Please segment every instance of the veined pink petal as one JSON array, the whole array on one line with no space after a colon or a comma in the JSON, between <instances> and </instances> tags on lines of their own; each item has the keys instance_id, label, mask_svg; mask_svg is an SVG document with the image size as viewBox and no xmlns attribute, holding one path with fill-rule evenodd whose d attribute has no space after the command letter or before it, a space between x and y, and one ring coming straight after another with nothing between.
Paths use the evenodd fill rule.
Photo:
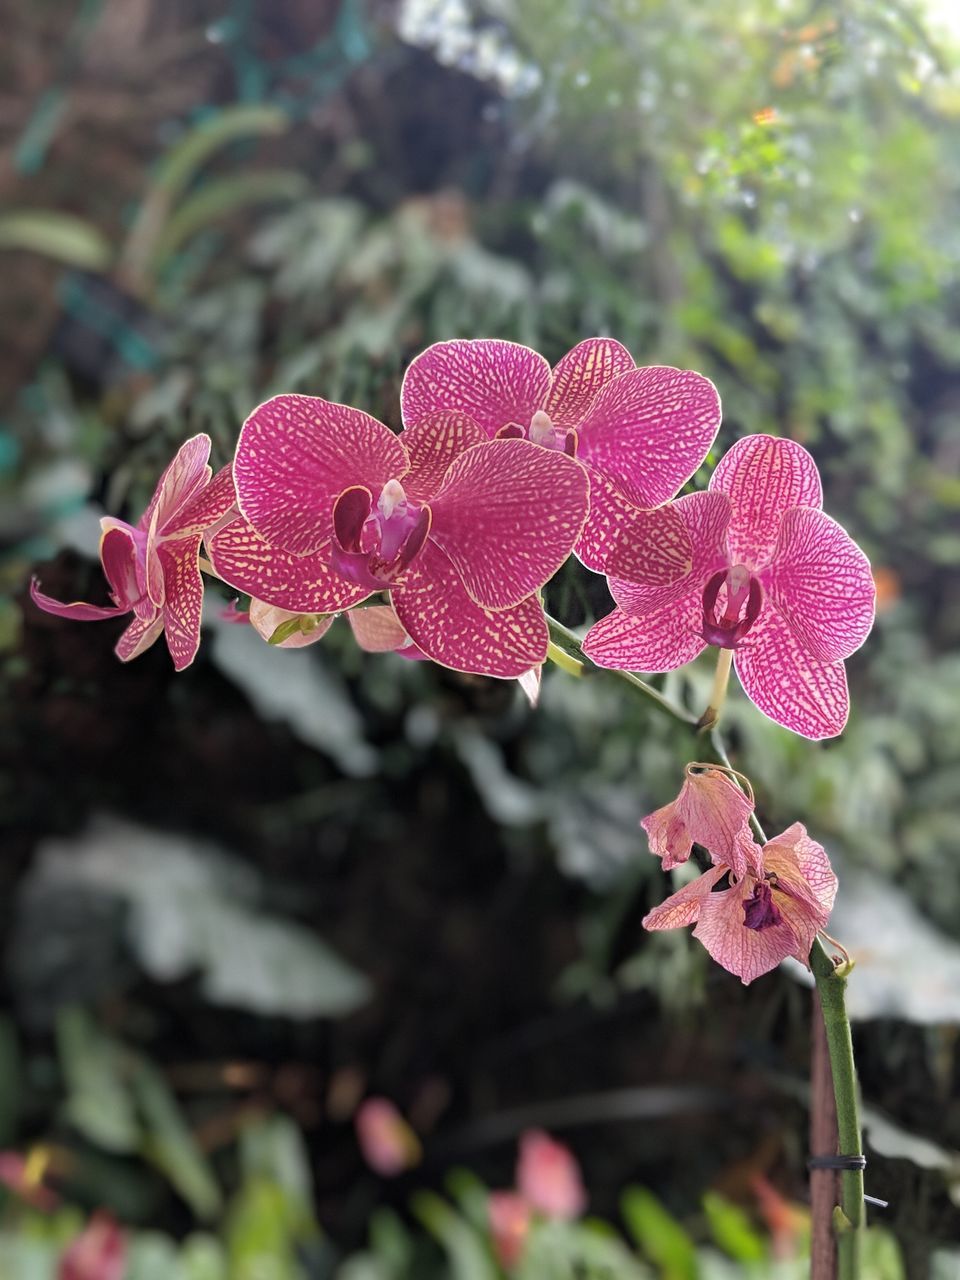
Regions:
<instances>
[{"instance_id":1,"label":"veined pink petal","mask_svg":"<svg viewBox=\"0 0 960 1280\"><path fill-rule=\"evenodd\" d=\"M542 408L550 387L551 375L547 361L532 349L509 341L484 339L472 340L459 339L434 344L414 359L406 371L401 390L401 406L404 425L411 428L427 415L439 410L455 410L469 415L490 438L505 425L515 423L526 428L535 412Z\"/></svg>"},{"instance_id":2,"label":"veined pink petal","mask_svg":"<svg viewBox=\"0 0 960 1280\"><path fill-rule=\"evenodd\" d=\"M61 602L39 591L39 578L32 577L29 590L31 598L38 607L47 613L80 621L104 620L122 615L130 611L127 606L97 606L81 602Z\"/></svg>"},{"instance_id":3,"label":"veined pink petal","mask_svg":"<svg viewBox=\"0 0 960 1280\"><path fill-rule=\"evenodd\" d=\"M269 605L260 600L251 599L249 611L249 619L252 626L265 641L270 642L278 627L284 623L304 615ZM333 617L316 617L308 615L309 624L306 630L297 630L278 643L275 647L293 649L306 647L316 642L324 636L334 621Z\"/></svg>"},{"instance_id":4,"label":"veined pink petal","mask_svg":"<svg viewBox=\"0 0 960 1280\"><path fill-rule=\"evenodd\" d=\"M471 598L486 609L512 608L545 584L570 555L588 512L589 486L583 467L565 455L520 439L490 441L461 454L448 469L444 482L431 504L433 513L430 541L442 549L457 570Z\"/></svg>"},{"instance_id":5,"label":"veined pink petal","mask_svg":"<svg viewBox=\"0 0 960 1280\"><path fill-rule=\"evenodd\" d=\"M746 898L752 890L754 881L749 877L731 888L706 895L701 901L699 918L693 934L705 947L710 956L730 972L740 977L744 985L776 967L786 956L794 954L798 942L792 928L785 920L762 929L746 927L744 908Z\"/></svg>"},{"instance_id":6,"label":"veined pink petal","mask_svg":"<svg viewBox=\"0 0 960 1280\"><path fill-rule=\"evenodd\" d=\"M760 710L777 723L802 736L815 740L836 736L843 730L848 716L849 702L845 670L842 662L826 663L812 656L800 643L773 603L767 601L751 631L735 653L734 664L744 691Z\"/></svg>"},{"instance_id":7,"label":"veined pink petal","mask_svg":"<svg viewBox=\"0 0 960 1280\"><path fill-rule=\"evenodd\" d=\"M579 456L610 479L628 501L641 508L656 507L672 498L703 462L718 431L721 418L720 401L714 385L699 373L656 366L624 372L600 390L579 427Z\"/></svg>"},{"instance_id":8,"label":"veined pink petal","mask_svg":"<svg viewBox=\"0 0 960 1280\"><path fill-rule=\"evenodd\" d=\"M775 900L777 907L793 929L797 939L794 955L806 965L814 936L827 925L837 890L837 880L822 845L810 838L803 824L795 823L780 835L775 837L765 845L763 852L764 871L775 874Z\"/></svg>"},{"instance_id":9,"label":"veined pink petal","mask_svg":"<svg viewBox=\"0 0 960 1280\"><path fill-rule=\"evenodd\" d=\"M866 640L874 621L876 590L868 558L837 522L818 509L797 507L783 513L778 540L771 563L764 576L764 585L804 649L821 661L834 662L851 656Z\"/></svg>"},{"instance_id":10,"label":"veined pink petal","mask_svg":"<svg viewBox=\"0 0 960 1280\"><path fill-rule=\"evenodd\" d=\"M346 615L358 646L366 652L375 653L391 652L404 647L412 642L392 607L378 605L352 610Z\"/></svg>"},{"instance_id":11,"label":"veined pink petal","mask_svg":"<svg viewBox=\"0 0 960 1280\"><path fill-rule=\"evenodd\" d=\"M737 441L719 462L710 481L709 491L726 493L733 509L728 538L731 563L740 563L752 570L760 569L770 560L777 542L783 516L791 507L800 506L818 508L822 507L822 488L816 464L807 450L792 440L757 433Z\"/></svg>"},{"instance_id":12,"label":"veined pink petal","mask_svg":"<svg viewBox=\"0 0 960 1280\"><path fill-rule=\"evenodd\" d=\"M193 533L202 533L213 527L237 504L231 463L219 470L208 485L196 494L177 514L171 530L178 537Z\"/></svg>"},{"instance_id":13,"label":"veined pink petal","mask_svg":"<svg viewBox=\"0 0 960 1280\"><path fill-rule=\"evenodd\" d=\"M256 531L277 548L301 555L314 553L330 538L334 501L344 490L361 484L376 492L390 479L401 477L407 470L407 454L397 437L383 423L356 409L308 395L278 395L255 409L241 430L233 467L239 508Z\"/></svg>"},{"instance_id":14,"label":"veined pink petal","mask_svg":"<svg viewBox=\"0 0 960 1280\"><path fill-rule=\"evenodd\" d=\"M162 612L165 639L176 671L182 671L192 663L199 647L203 592L202 574L199 567L200 533L183 538L168 540L158 546L157 555L163 570L165 585L165 601Z\"/></svg>"},{"instance_id":15,"label":"veined pink petal","mask_svg":"<svg viewBox=\"0 0 960 1280\"><path fill-rule=\"evenodd\" d=\"M699 918L703 900L710 896L714 885L729 871L724 865L712 868L681 888L643 918L642 927L654 931L685 927L696 922Z\"/></svg>"},{"instance_id":16,"label":"veined pink petal","mask_svg":"<svg viewBox=\"0 0 960 1280\"><path fill-rule=\"evenodd\" d=\"M536 1211L551 1219L565 1221L579 1217L586 1210L587 1198L579 1165L569 1148L540 1130L528 1130L521 1136L516 1181L518 1191Z\"/></svg>"},{"instance_id":17,"label":"veined pink petal","mask_svg":"<svg viewBox=\"0 0 960 1280\"><path fill-rule=\"evenodd\" d=\"M571 349L554 367L551 387L544 407L554 426L565 429L577 429L599 391L617 376L635 368L635 361L625 346L610 338L597 337L584 340Z\"/></svg>"},{"instance_id":18,"label":"veined pink petal","mask_svg":"<svg viewBox=\"0 0 960 1280\"><path fill-rule=\"evenodd\" d=\"M153 617L148 619L135 617L119 638L114 651L121 661L128 662L139 656L153 645L163 632L163 616L158 610Z\"/></svg>"},{"instance_id":19,"label":"veined pink petal","mask_svg":"<svg viewBox=\"0 0 960 1280\"><path fill-rule=\"evenodd\" d=\"M586 523L575 548L575 553L584 565L596 572L612 572L611 560L619 566L617 571L626 577L656 585L676 583L690 570L694 553L690 538L672 503L650 510L638 508L624 498L613 483L588 463L582 462L590 480L590 508Z\"/></svg>"},{"instance_id":20,"label":"veined pink petal","mask_svg":"<svg viewBox=\"0 0 960 1280\"><path fill-rule=\"evenodd\" d=\"M492 611L476 605L466 591L455 567L439 548L430 541L404 576L403 585L390 593L399 621L416 645L430 658L444 666L468 673L514 679L546 660L549 638L546 621L539 601L533 595L508 610Z\"/></svg>"},{"instance_id":21,"label":"veined pink petal","mask_svg":"<svg viewBox=\"0 0 960 1280\"><path fill-rule=\"evenodd\" d=\"M754 806L741 789L723 772L713 769L687 773L680 793L674 801L644 818L640 824L648 836L651 852L661 857L664 869L670 869L688 859L694 842L709 851L715 863L727 865L740 878L747 870L745 845L752 843L748 825Z\"/></svg>"},{"instance_id":22,"label":"veined pink petal","mask_svg":"<svg viewBox=\"0 0 960 1280\"><path fill-rule=\"evenodd\" d=\"M403 478L403 487L408 497L421 501L430 500L440 487L447 470L455 458L473 446L487 441L488 437L472 418L461 412L443 410L427 414L403 433L402 442L408 454L410 469Z\"/></svg>"},{"instance_id":23,"label":"veined pink petal","mask_svg":"<svg viewBox=\"0 0 960 1280\"><path fill-rule=\"evenodd\" d=\"M643 575L643 565L637 558L626 537L620 537L615 541L607 561L610 588L615 600L626 612L639 615L654 611L695 591L701 592L710 575L727 565L726 534L730 516L730 502L721 494L697 492L675 500L651 515L668 511L683 524L692 552L692 560L688 574L681 579L660 584Z\"/></svg>"},{"instance_id":24,"label":"veined pink petal","mask_svg":"<svg viewBox=\"0 0 960 1280\"><path fill-rule=\"evenodd\" d=\"M211 447L210 437L205 433L200 433L185 441L163 473L152 498L138 524L139 529L147 530L156 516L155 524L158 532L164 532L169 521L201 490L209 483L212 472L207 463Z\"/></svg>"},{"instance_id":25,"label":"veined pink petal","mask_svg":"<svg viewBox=\"0 0 960 1280\"><path fill-rule=\"evenodd\" d=\"M365 599L371 592L365 587L359 587L345 580L331 568L329 541L312 556L291 555L274 547L260 537L249 523L240 517L225 526L207 542L208 553L215 571L229 585L266 603L296 613L335 613Z\"/></svg>"},{"instance_id":26,"label":"veined pink petal","mask_svg":"<svg viewBox=\"0 0 960 1280\"><path fill-rule=\"evenodd\" d=\"M592 661L600 666L614 669L647 672L665 672L684 665L698 656L707 645L699 633L702 626L701 594L698 590L639 617L629 615L619 608L597 622L588 632L583 643L583 650Z\"/></svg>"}]
</instances>

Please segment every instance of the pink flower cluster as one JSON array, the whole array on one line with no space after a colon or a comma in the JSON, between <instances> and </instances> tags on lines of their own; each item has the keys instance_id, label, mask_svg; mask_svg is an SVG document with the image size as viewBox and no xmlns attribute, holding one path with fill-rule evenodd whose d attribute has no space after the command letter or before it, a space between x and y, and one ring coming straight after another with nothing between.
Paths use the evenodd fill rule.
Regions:
<instances>
[{"instance_id":1,"label":"pink flower cluster","mask_svg":"<svg viewBox=\"0 0 960 1280\"><path fill-rule=\"evenodd\" d=\"M580 1168L570 1149L541 1130L530 1130L521 1134L514 1190L491 1192L488 1204L488 1214L495 1253L500 1264L509 1271L521 1261L533 1222L538 1217L556 1221L569 1221L580 1217L586 1209L587 1199Z\"/></svg>"},{"instance_id":2,"label":"pink flower cluster","mask_svg":"<svg viewBox=\"0 0 960 1280\"><path fill-rule=\"evenodd\" d=\"M33 600L46 611L85 621L133 614L116 650L123 661L139 655L163 632L178 671L191 663L199 643L203 567L252 599L249 620L274 642L295 648L321 638L336 613L347 612L361 647L428 659L462 672L522 680L533 694L550 640L539 593L572 553L591 570L606 573L618 608L591 628L584 649L597 665L657 672L687 663L709 645L732 650L743 687L762 712L813 739L837 734L847 718L844 660L863 642L873 620L874 592L867 560L839 526L822 512L819 475L808 453L792 441L757 435L738 442L718 464L707 492L675 496L705 460L720 425L720 403L714 385L698 373L659 366L638 369L626 348L607 338L578 343L554 368L528 347L497 340L457 340L433 345L410 363L401 388L402 431L398 434L360 410L308 395L278 395L253 411L242 427L233 464L212 477L207 436L198 434L181 448L136 526L105 518L100 553L113 605L61 604L32 587Z\"/></svg>"},{"instance_id":3,"label":"pink flower cluster","mask_svg":"<svg viewBox=\"0 0 960 1280\"><path fill-rule=\"evenodd\" d=\"M796 823L761 847L755 843L749 825L755 804L723 770L688 764L684 784L677 799L646 817L642 822L653 854L661 857L665 870L687 861L694 843L707 850L714 865L649 913L641 923L649 930L665 930L695 924L694 934L717 962L747 984L791 955L806 965L815 936L826 927L838 885L823 846L811 839L802 823Z\"/></svg>"}]
</instances>

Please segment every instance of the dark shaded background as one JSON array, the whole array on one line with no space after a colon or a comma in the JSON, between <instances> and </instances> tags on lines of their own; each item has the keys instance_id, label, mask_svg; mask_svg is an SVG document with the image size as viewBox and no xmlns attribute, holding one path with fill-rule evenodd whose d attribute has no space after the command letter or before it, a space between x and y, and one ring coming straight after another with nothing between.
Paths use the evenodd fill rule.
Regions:
<instances>
[{"instance_id":1,"label":"dark shaded background","mask_svg":"<svg viewBox=\"0 0 960 1280\"><path fill-rule=\"evenodd\" d=\"M683 732L603 675L579 681L549 670L536 713L513 686L356 652L345 627L305 653L279 652L219 618L216 587L199 662L176 678L160 645L126 669L111 654L114 626L76 627L35 611L24 594L31 570L59 598L104 599L95 557L97 516L138 513L169 456L189 433L209 431L222 464L250 407L281 388L352 402L398 426L398 380L412 355L441 336L500 336L532 343L553 361L583 336L611 332L646 362L696 367L717 381L726 407L719 452L747 431L780 431L811 447L825 475L826 505L872 556L881 600L876 632L848 666L855 710L843 739L818 746L790 737L735 695L727 717L737 765L753 777L764 822L780 830L799 817L828 847L844 884L833 927L859 961L850 989L872 1151L867 1190L890 1201L872 1267L883 1276L955 1275L960 1144L955 1027L960 1020L958 454L960 89L953 52L916 5L649 3L475 5L143 0L6 0L0 54L0 824L0 913L6 956L0 1041L0 1146L39 1158L63 1203L51 1217L10 1198L0 1209L0 1277L43 1280L87 1213L105 1205L129 1228L131 1280L493 1278L480 1183L445 1171L463 1165L489 1186L510 1184L517 1134L534 1123L556 1131L579 1155L595 1212L632 1236L631 1253L597 1259L574 1232L525 1275L803 1275L802 1245L757 1195L758 1177L790 1202L804 1201L810 1000L794 975L779 971L744 990L683 935L643 936L639 919L669 888L636 823L672 796L694 747ZM351 1117L365 1094L392 1097L425 1143L421 1165L389 1185L362 1164ZM551 610L576 627L610 607L602 580L568 567L548 590ZM667 678L670 694L700 710L711 678L708 662ZM678 1221L620 1216L620 1194L644 1185ZM775 1273L767 1252L780 1237L797 1258Z\"/></svg>"}]
</instances>

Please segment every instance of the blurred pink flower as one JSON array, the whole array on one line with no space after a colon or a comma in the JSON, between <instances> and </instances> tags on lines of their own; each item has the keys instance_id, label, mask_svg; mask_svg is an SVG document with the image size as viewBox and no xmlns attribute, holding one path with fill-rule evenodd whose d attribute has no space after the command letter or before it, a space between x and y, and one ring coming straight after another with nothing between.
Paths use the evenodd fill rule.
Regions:
<instances>
[{"instance_id":1,"label":"blurred pink flower","mask_svg":"<svg viewBox=\"0 0 960 1280\"><path fill-rule=\"evenodd\" d=\"M580 342L551 370L545 358L528 347L508 341L481 339L438 342L416 357L407 369L400 396L404 424L408 430L439 409L466 414L489 438L523 438L578 459L590 477L590 515L574 549L586 566L602 572L611 544L620 530L630 529L631 563L642 566L645 582L664 584L683 576L690 564L690 545L685 530L670 508L662 508L702 464L721 424L720 402L715 387L699 373L658 366L637 369L628 349L612 339L596 337Z\"/></svg>"},{"instance_id":2,"label":"blurred pink flower","mask_svg":"<svg viewBox=\"0 0 960 1280\"><path fill-rule=\"evenodd\" d=\"M816 933L826 927L838 885L823 846L810 838L802 824L796 823L762 847L752 845L746 870L739 876L722 862L679 890L645 917L642 925L649 930L665 930L695 924L694 934L716 961L746 984L777 966L788 955L806 963ZM716 888L728 872L731 880L728 889Z\"/></svg>"},{"instance_id":3,"label":"blurred pink flower","mask_svg":"<svg viewBox=\"0 0 960 1280\"><path fill-rule=\"evenodd\" d=\"M489 1221L495 1255L501 1267L509 1271L520 1262L525 1248L532 1220L532 1209L526 1199L518 1193L509 1191L497 1191L490 1194L488 1201Z\"/></svg>"},{"instance_id":4,"label":"blurred pink flower","mask_svg":"<svg viewBox=\"0 0 960 1280\"><path fill-rule=\"evenodd\" d=\"M530 1130L521 1135L516 1177L517 1190L533 1209L551 1219L568 1220L581 1216L586 1206L587 1199L579 1166L570 1149L540 1130Z\"/></svg>"},{"instance_id":5,"label":"blurred pink flower","mask_svg":"<svg viewBox=\"0 0 960 1280\"><path fill-rule=\"evenodd\" d=\"M684 579L667 587L649 586L628 562L629 543L617 544L608 562L609 586L619 608L590 628L583 650L600 666L654 672L666 672L693 660L708 644L734 650L736 671L747 696L771 719L802 736L821 740L841 733L849 710L844 661L865 641L874 620L875 588L867 558L840 525L822 512L821 480L812 456L795 441L754 434L737 442L718 464L707 491L684 496L671 505L685 524L693 545L693 567Z\"/></svg>"},{"instance_id":6,"label":"blurred pink flower","mask_svg":"<svg viewBox=\"0 0 960 1280\"><path fill-rule=\"evenodd\" d=\"M715 863L723 863L741 877L747 869L747 858L754 843L749 828L749 820L754 808L752 800L722 771L697 765L687 765L682 789L676 799L644 818L640 824L647 833L651 852L661 858L664 869L670 869L688 860L694 842L709 851Z\"/></svg>"},{"instance_id":7,"label":"blurred pink flower","mask_svg":"<svg viewBox=\"0 0 960 1280\"><path fill-rule=\"evenodd\" d=\"M59 1197L45 1185L43 1180L49 1164L49 1157L44 1150L38 1148L27 1156L14 1151L0 1151L0 1182L24 1202L44 1212L52 1211L59 1202Z\"/></svg>"},{"instance_id":8,"label":"blurred pink flower","mask_svg":"<svg viewBox=\"0 0 960 1280\"><path fill-rule=\"evenodd\" d=\"M61 1257L56 1280L123 1280L127 1263L127 1247L125 1235L115 1220L107 1212L99 1211L93 1216L84 1230L67 1248Z\"/></svg>"},{"instance_id":9,"label":"blurred pink flower","mask_svg":"<svg viewBox=\"0 0 960 1280\"><path fill-rule=\"evenodd\" d=\"M393 1103L383 1097L371 1097L364 1101L358 1109L355 1118L357 1136L364 1159L374 1171L384 1177L395 1177L419 1163L422 1151L419 1139Z\"/></svg>"},{"instance_id":10,"label":"blurred pink flower","mask_svg":"<svg viewBox=\"0 0 960 1280\"><path fill-rule=\"evenodd\" d=\"M126 662L146 651L163 632L177 672L192 664L199 645L203 586L199 557L202 535L229 511L235 499L229 466L213 477L207 462L211 445L210 436L199 434L186 441L166 469L149 504L135 526L107 516L101 522L100 559L115 605L102 607L81 602L61 603L40 592L37 578L30 583L31 598L45 612L82 621L102 620L131 613L135 615L116 645L116 654Z\"/></svg>"},{"instance_id":11,"label":"blurred pink flower","mask_svg":"<svg viewBox=\"0 0 960 1280\"><path fill-rule=\"evenodd\" d=\"M212 563L224 581L264 602L296 613L333 614L385 590L405 632L426 656L453 669L505 678L517 677L545 659L549 640L537 592L569 556L588 510L588 485L583 469L563 454L535 448L526 440L491 440L464 414L440 412L424 418L400 439L381 423L358 410L312 397L284 394L255 409L241 431L234 468L240 514L207 542Z\"/></svg>"}]
</instances>

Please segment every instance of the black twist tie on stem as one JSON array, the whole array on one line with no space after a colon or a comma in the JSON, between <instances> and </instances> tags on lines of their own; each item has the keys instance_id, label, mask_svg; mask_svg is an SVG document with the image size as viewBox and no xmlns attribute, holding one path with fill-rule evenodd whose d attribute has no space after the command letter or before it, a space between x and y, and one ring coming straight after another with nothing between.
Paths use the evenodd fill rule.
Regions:
<instances>
[{"instance_id":1,"label":"black twist tie on stem","mask_svg":"<svg viewBox=\"0 0 960 1280\"><path fill-rule=\"evenodd\" d=\"M867 1161L865 1155L823 1155L810 1157L807 1162L808 1170L832 1170L844 1172L862 1171L866 1169Z\"/></svg>"}]
</instances>

